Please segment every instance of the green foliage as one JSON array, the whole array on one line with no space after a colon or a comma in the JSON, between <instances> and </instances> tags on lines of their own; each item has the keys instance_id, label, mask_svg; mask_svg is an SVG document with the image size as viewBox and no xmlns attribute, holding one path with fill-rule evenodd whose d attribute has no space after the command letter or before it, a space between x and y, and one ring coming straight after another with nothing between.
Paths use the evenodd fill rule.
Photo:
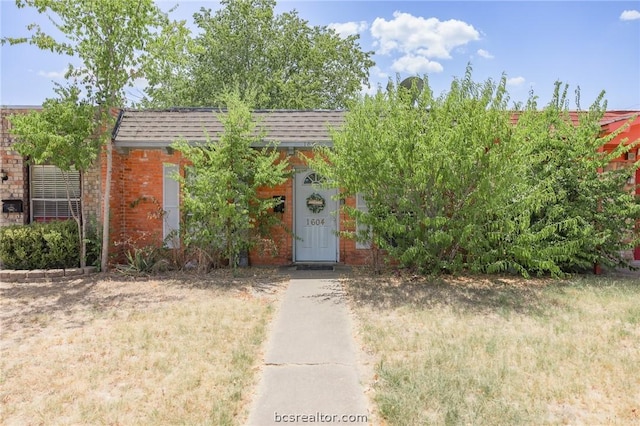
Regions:
<instances>
[{"instance_id":1,"label":"green foliage","mask_svg":"<svg viewBox=\"0 0 640 426\"><path fill-rule=\"evenodd\" d=\"M343 130L334 132L334 150L319 148L327 163L313 165L343 189L342 196L363 195L368 207L367 213L345 207L347 213L361 224L371 227L375 244L406 265L429 271L458 271L467 263L470 252L487 245L487 237L481 230L494 220L488 212L500 210L511 198L510 188L519 170L506 166L507 160L519 154L509 139L510 129L504 78L497 85L490 81L483 84L473 83L470 68L464 78L453 82L449 93L434 98L426 79L422 93L401 87L366 98L350 110Z\"/></svg>"},{"instance_id":2,"label":"green foliage","mask_svg":"<svg viewBox=\"0 0 640 426\"><path fill-rule=\"evenodd\" d=\"M99 146L99 140L96 136L98 125L95 115L95 108L87 101L80 98L80 90L76 87L66 88L58 87L56 91L59 97L45 100L42 111L32 111L27 114L15 114L9 117L11 124L10 133L17 137L17 141L11 146L20 154L36 164L51 163L65 172L73 168L77 170L87 170L97 157Z\"/></svg>"},{"instance_id":3,"label":"green foliage","mask_svg":"<svg viewBox=\"0 0 640 426\"><path fill-rule=\"evenodd\" d=\"M93 266L100 268L101 256L101 234L99 224L95 216L90 216L86 221L86 229L84 241L86 245L86 265Z\"/></svg>"},{"instance_id":4,"label":"green foliage","mask_svg":"<svg viewBox=\"0 0 640 426\"><path fill-rule=\"evenodd\" d=\"M515 136L526 153L525 188L521 198L512 207L512 221L507 225L513 228L510 244L506 248L507 260L529 271L540 274L548 271L558 275L567 272L590 269L596 262L605 266L626 265L620 253L638 244L638 236L632 232L633 224L640 217L640 206L634 195L625 189L627 179L634 174L639 164L616 170L608 170L607 165L622 154L637 145L640 141L618 146L612 153L604 153L601 148L620 133L625 127L608 136L601 136L600 120L607 108L602 93L586 111L579 111L579 124L572 123L567 106L567 86L557 82L551 102L542 111L538 110L535 96L531 96L514 129ZM577 99L579 108L579 89Z\"/></svg>"},{"instance_id":5,"label":"green foliage","mask_svg":"<svg viewBox=\"0 0 640 426\"><path fill-rule=\"evenodd\" d=\"M80 85L88 104L97 106L98 129L111 128L114 122L113 110L126 104L126 88L132 86L137 79L154 76L155 65L159 57L164 61L171 61L174 55L178 58L183 38L188 33L184 22L172 22L153 0L16 0L17 7L31 7L47 17L56 28L55 36L44 32L38 24L31 24L26 28L31 32L28 38L2 38L2 44L30 43L38 48L80 59L80 66L69 65L66 77L73 80L72 89ZM109 132L99 131L95 137L106 144L106 163L107 169L104 199L110 198L112 150ZM101 268L106 271L108 258L109 234L109 223L107 219L103 223ZM103 202L103 217L109 218L109 202Z\"/></svg>"},{"instance_id":6,"label":"green foliage","mask_svg":"<svg viewBox=\"0 0 640 426\"><path fill-rule=\"evenodd\" d=\"M193 16L199 32L195 39L181 43L178 47L185 55L172 56L177 60L173 67L166 61L159 63L157 74L150 81L148 104L156 107L189 106L225 106L223 94L229 90L238 90L243 100L253 103L254 107L264 109L279 109L343 108L349 100L358 97L363 84L368 84L368 70L374 64L370 57L373 52L362 52L358 42L359 36L354 35L343 38L327 27L311 26L294 11L278 14L274 12L276 4L275 0L222 0L220 9L214 12L204 8Z\"/></svg>"},{"instance_id":7,"label":"green foliage","mask_svg":"<svg viewBox=\"0 0 640 426\"><path fill-rule=\"evenodd\" d=\"M515 127L511 122L505 79L475 83L469 66L464 78L453 80L449 92L434 98L426 78L421 92L414 86L411 91L399 86L354 104L347 116L344 128L333 132L334 149L320 148L312 165L342 189L341 197L363 194L368 211L359 211L344 205L345 212L371 230L374 244L404 265L428 272L458 272L464 269L487 272L550 273L557 275L592 266L596 262L608 265L623 263L619 251L638 242L637 235L631 235L634 221L640 217L638 201L623 188L631 170L599 173L600 169L627 148L621 147L612 155L598 154L599 148L616 134L601 139L599 121L604 111L599 98L588 112L581 113L580 123L576 125L569 121L565 97L556 86L556 95L550 105L538 112L533 94ZM349 236L364 241L371 238L368 232L344 232Z\"/></svg>"},{"instance_id":8,"label":"green foliage","mask_svg":"<svg viewBox=\"0 0 640 426\"><path fill-rule=\"evenodd\" d=\"M13 143L13 148L20 154L36 164L48 163L56 166L65 172L74 168L80 171L81 181L83 177L83 172L89 168L97 156L100 144L100 122L96 113L96 109L87 101L80 98L80 91L75 85L68 89L58 85L56 91L59 98L48 99L44 102L42 111L32 111L27 114L16 114L9 117L11 124L11 134L17 137L17 142ZM82 213L78 217L73 217L77 220L79 238L78 242L81 254L81 266L85 266L85 255L86 249ZM81 205L84 196L81 190Z\"/></svg>"},{"instance_id":9,"label":"green foliage","mask_svg":"<svg viewBox=\"0 0 640 426\"><path fill-rule=\"evenodd\" d=\"M55 221L47 223L36 223L28 225L19 225L0 228L0 259L4 267L10 269L45 269L79 267L79 254L77 229L74 221Z\"/></svg>"},{"instance_id":10,"label":"green foliage","mask_svg":"<svg viewBox=\"0 0 640 426\"><path fill-rule=\"evenodd\" d=\"M258 188L275 186L286 182L288 164L286 160L279 161L279 155L274 146L267 146L257 149L251 146L260 144L262 135L257 130L249 109L236 94L228 97L225 102L230 106L226 112L217 114L225 129L217 141L210 139L202 146L193 146L183 140L172 144L192 164L185 169L186 177L179 177L183 193L183 207L185 214L184 243L208 254L209 262L215 263L221 258L227 259L232 267L237 265L239 255L254 246L258 237L268 235L270 229L278 223L278 218L269 212L278 201L271 198L259 198Z\"/></svg>"},{"instance_id":11,"label":"green foliage","mask_svg":"<svg viewBox=\"0 0 640 426\"><path fill-rule=\"evenodd\" d=\"M107 115L109 108L120 107L126 103L125 88L133 86L135 79L145 77L150 64L156 59L145 47L147 43L164 44L165 48L163 53L166 58L170 53L169 46L176 43L172 38L183 34L184 22L172 22L153 0L98 0L86 1L64 0L16 0L17 7L30 7L47 16L58 31L54 35L45 33L38 24L34 23L27 27L31 34L29 38L3 38L3 43L17 44L27 42L43 50L48 50L59 54L78 57L82 62L80 66L69 65L67 78L76 78L87 92L87 98L104 107Z\"/></svg>"},{"instance_id":12,"label":"green foliage","mask_svg":"<svg viewBox=\"0 0 640 426\"><path fill-rule=\"evenodd\" d=\"M153 246L140 247L142 248L134 247L125 252L126 261L126 265L119 265L118 269L121 272L135 274L144 274L153 272L155 264L161 259L160 254L157 248Z\"/></svg>"}]
</instances>

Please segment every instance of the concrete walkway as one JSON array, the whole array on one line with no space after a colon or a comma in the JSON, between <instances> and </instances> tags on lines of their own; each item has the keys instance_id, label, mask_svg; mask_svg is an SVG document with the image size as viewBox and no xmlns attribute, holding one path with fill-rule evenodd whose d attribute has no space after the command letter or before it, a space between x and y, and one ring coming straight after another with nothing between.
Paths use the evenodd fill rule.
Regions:
<instances>
[{"instance_id":1,"label":"concrete walkway","mask_svg":"<svg viewBox=\"0 0 640 426\"><path fill-rule=\"evenodd\" d=\"M249 426L261 426L287 424L333 424L368 425L372 419L360 380L357 362L357 349L352 334L352 324L344 299L343 291L335 272L315 271L295 271L273 324L267 346L261 380L251 406L248 422Z\"/></svg>"}]
</instances>

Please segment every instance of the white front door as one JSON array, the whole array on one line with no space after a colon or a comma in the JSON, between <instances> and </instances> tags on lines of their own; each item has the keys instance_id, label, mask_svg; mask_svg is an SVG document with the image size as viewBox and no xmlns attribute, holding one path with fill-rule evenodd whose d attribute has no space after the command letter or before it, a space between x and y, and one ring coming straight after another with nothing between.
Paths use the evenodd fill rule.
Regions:
<instances>
[{"instance_id":1,"label":"white front door","mask_svg":"<svg viewBox=\"0 0 640 426\"><path fill-rule=\"evenodd\" d=\"M337 194L337 190L320 188L322 177L310 169L296 174L295 181L295 233L296 237L295 246L295 261L305 261L338 262L337 212L337 201L331 198Z\"/></svg>"}]
</instances>

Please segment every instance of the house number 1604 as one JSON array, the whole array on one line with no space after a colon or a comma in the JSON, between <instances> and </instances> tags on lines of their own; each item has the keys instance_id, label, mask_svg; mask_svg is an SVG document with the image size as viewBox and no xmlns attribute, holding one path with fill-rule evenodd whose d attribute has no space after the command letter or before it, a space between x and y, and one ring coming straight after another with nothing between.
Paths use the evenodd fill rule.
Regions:
<instances>
[{"instance_id":1,"label":"house number 1604","mask_svg":"<svg viewBox=\"0 0 640 426\"><path fill-rule=\"evenodd\" d=\"M320 219L311 219L307 218L307 226L314 226L325 225L325 220L324 218Z\"/></svg>"}]
</instances>

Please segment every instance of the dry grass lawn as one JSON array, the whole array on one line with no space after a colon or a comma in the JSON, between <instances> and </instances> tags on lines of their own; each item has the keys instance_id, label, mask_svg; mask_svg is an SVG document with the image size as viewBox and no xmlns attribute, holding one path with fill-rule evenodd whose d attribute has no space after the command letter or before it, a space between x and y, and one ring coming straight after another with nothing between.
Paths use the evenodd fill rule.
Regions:
<instances>
[{"instance_id":1,"label":"dry grass lawn","mask_svg":"<svg viewBox=\"0 0 640 426\"><path fill-rule=\"evenodd\" d=\"M374 359L376 375L373 384L373 397L380 418L388 425L466 424L594 424L640 424L640 282L638 278L585 277L562 281L475 277L452 279L430 279L407 276L366 277L355 273L345 282L360 325L362 343Z\"/></svg>"},{"instance_id":2,"label":"dry grass lawn","mask_svg":"<svg viewBox=\"0 0 640 426\"><path fill-rule=\"evenodd\" d=\"M266 328L285 277L272 270L253 270L242 271L245 276L235 277L223 271L206 276L176 276L172 278L134 279L116 275L95 277L54 283L0 284L0 425L74 424L136 425L141 424L207 424L216 425L239 424L246 418L247 399L256 380L257 365Z\"/></svg>"}]
</instances>

